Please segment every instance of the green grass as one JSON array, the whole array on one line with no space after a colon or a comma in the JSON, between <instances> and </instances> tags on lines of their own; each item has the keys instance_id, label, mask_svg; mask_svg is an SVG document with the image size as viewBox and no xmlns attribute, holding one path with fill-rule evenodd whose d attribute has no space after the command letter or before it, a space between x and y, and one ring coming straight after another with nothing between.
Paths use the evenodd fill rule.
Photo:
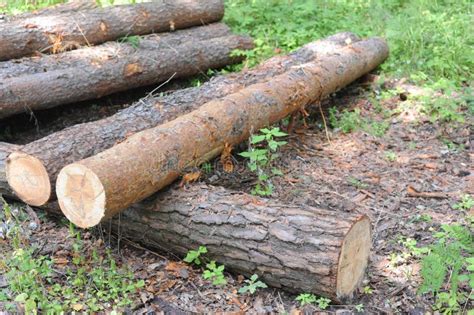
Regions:
<instances>
[{"instance_id":1,"label":"green grass","mask_svg":"<svg viewBox=\"0 0 474 315\"><path fill-rule=\"evenodd\" d=\"M472 24L472 5L471 1L399 0L369 1L318 1L296 0L227 0L226 15L225 20L237 31L251 34L256 40L257 47L248 54L250 58L249 63L253 65L279 51L286 52L294 49L310 41L341 31L350 31L363 36L382 36L387 38L391 51L391 58L381 66L386 73L398 76L406 76L418 82L436 82L443 78L453 81L459 87L463 81L473 80L469 70L473 68L474 55L468 53L472 48L474 41L471 35L474 31Z\"/></svg>"}]
</instances>

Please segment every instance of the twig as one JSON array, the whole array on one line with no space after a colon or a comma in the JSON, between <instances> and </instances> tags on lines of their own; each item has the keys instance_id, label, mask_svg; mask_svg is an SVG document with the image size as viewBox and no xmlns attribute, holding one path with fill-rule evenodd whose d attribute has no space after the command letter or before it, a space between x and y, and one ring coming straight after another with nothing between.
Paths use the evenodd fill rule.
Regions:
<instances>
[{"instance_id":1,"label":"twig","mask_svg":"<svg viewBox=\"0 0 474 315\"><path fill-rule=\"evenodd\" d=\"M322 117L323 123L325 129L325 133L329 144L330 143L331 143L327 126L325 116L322 109L321 102L319 102L318 106L320 113Z\"/></svg>"}]
</instances>

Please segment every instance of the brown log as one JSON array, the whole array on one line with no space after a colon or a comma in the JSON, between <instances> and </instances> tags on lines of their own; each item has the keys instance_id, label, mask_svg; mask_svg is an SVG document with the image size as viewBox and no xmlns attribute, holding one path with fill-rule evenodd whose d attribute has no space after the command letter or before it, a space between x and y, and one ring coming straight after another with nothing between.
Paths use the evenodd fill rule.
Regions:
<instances>
[{"instance_id":1,"label":"brown log","mask_svg":"<svg viewBox=\"0 0 474 315\"><path fill-rule=\"evenodd\" d=\"M147 34L157 32L165 32L219 21L223 17L224 7L222 0L204 0L200 1L188 0L180 0L166 1L162 0L148 3L82 10L78 12L68 12L54 15L36 16L0 24L0 60L6 60L30 55L37 51L44 52L56 52L76 48L83 45L92 45L114 40L126 36Z\"/></svg>"},{"instance_id":2,"label":"brown log","mask_svg":"<svg viewBox=\"0 0 474 315\"><path fill-rule=\"evenodd\" d=\"M232 192L219 187L194 185L186 190L174 190L157 194L146 200L131 206L121 214L120 220L115 220L121 236L141 243L150 248L157 248L182 255L204 244L208 250L207 256L225 265L226 269L248 276L258 274L261 280L269 285L294 292L306 292L328 297L336 301L343 301L351 296L363 278L367 263L371 245L371 230L370 221L367 216L349 212L324 210L308 206L286 205L276 201L259 198L242 193Z\"/></svg>"},{"instance_id":3,"label":"brown log","mask_svg":"<svg viewBox=\"0 0 474 315\"><path fill-rule=\"evenodd\" d=\"M375 38L359 42L322 57L318 61L304 64L262 83L257 83L238 92L205 104L197 110L162 125L135 134L111 148L96 155L64 167L57 177L56 190L60 207L68 219L80 227L91 227L123 210L133 203L142 200L175 180L184 168L202 163L220 154L226 144L234 145L246 140L252 131L257 130L282 119L288 115L303 108L307 105L320 100L374 69L388 57L388 47L382 39Z\"/></svg>"},{"instance_id":4,"label":"brown log","mask_svg":"<svg viewBox=\"0 0 474 315\"><path fill-rule=\"evenodd\" d=\"M137 49L126 43L113 43L71 52L63 58L62 54L54 57L42 58L39 62L30 60L24 65L1 67L5 70L0 71L0 119L22 112L49 108L63 104L97 98L117 92L141 86L149 85L165 81L171 77L178 78L204 73L208 68L217 68L241 61L242 57L230 56L235 49L248 49L253 47L252 39L246 36L234 35L213 38L214 34L224 34L229 31L224 25L213 25L175 32L171 35L146 37L142 47Z\"/></svg>"},{"instance_id":5,"label":"brown log","mask_svg":"<svg viewBox=\"0 0 474 315\"><path fill-rule=\"evenodd\" d=\"M23 13L7 17L9 19L3 21L3 22L34 17L66 13L79 11L81 10L97 8L97 4L95 0L74 0L66 3L62 3L35 10L30 12Z\"/></svg>"},{"instance_id":6,"label":"brown log","mask_svg":"<svg viewBox=\"0 0 474 315\"><path fill-rule=\"evenodd\" d=\"M21 147L21 146L3 142L0 142L0 195L11 197L15 196L14 195L13 191L9 185L8 183L6 174L5 169L5 165L7 158L12 152L19 151Z\"/></svg>"},{"instance_id":7,"label":"brown log","mask_svg":"<svg viewBox=\"0 0 474 315\"><path fill-rule=\"evenodd\" d=\"M132 133L156 126L191 111L212 100L236 92L245 87L268 79L280 74L295 66L319 58L327 53L332 52L350 43L359 41L358 37L350 33L340 33L321 40L310 43L288 55L274 57L270 59L253 69L216 77L198 87L189 88L177 91L168 95L145 98L126 109L110 117L97 121L73 126L23 146L22 151L41 160L47 171L43 176L53 184L61 168L66 165L93 155L105 150L122 141ZM31 190L27 183L14 187L16 191ZM47 199L51 196L42 196L38 199ZM15 168L14 163L9 166ZM55 198L54 194L51 199Z\"/></svg>"}]
</instances>

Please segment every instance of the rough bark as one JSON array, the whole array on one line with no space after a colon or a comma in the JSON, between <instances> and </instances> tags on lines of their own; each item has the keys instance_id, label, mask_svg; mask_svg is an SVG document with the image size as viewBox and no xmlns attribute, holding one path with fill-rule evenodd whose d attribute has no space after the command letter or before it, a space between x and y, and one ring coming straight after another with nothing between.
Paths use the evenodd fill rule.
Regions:
<instances>
[{"instance_id":1,"label":"rough bark","mask_svg":"<svg viewBox=\"0 0 474 315\"><path fill-rule=\"evenodd\" d=\"M9 16L0 14L0 23L10 22L16 20L33 17L51 15L65 13L70 12L74 12L86 9L92 9L97 7L97 4L95 0L74 0L66 3L62 3L33 11L15 15Z\"/></svg>"},{"instance_id":2,"label":"rough bark","mask_svg":"<svg viewBox=\"0 0 474 315\"><path fill-rule=\"evenodd\" d=\"M5 164L8 156L13 152L21 150L21 146L3 142L0 142L0 195L11 197L15 197L13 191L9 185L7 179L5 168Z\"/></svg>"},{"instance_id":3,"label":"rough bark","mask_svg":"<svg viewBox=\"0 0 474 315\"><path fill-rule=\"evenodd\" d=\"M117 145L96 155L64 167L58 175L56 186L56 192L61 209L68 219L81 227L91 227L121 211L133 203L142 200L175 180L183 169L189 166L198 165L220 154L226 144L234 145L246 140L251 132L267 126L308 105L318 101L374 69L388 57L388 47L382 39L374 38L359 42L322 57L317 61L304 64L262 83L257 83L231 95L207 103L197 110L162 125L136 133Z\"/></svg>"},{"instance_id":4,"label":"rough bark","mask_svg":"<svg viewBox=\"0 0 474 315\"><path fill-rule=\"evenodd\" d=\"M188 0L180 0L168 1L163 0L147 3L82 10L78 12L69 12L52 15L36 16L0 24L0 60L6 60L29 55L37 51L44 52L56 52L75 48L84 45L91 45L113 40L124 36L150 34L149 33L170 31L219 21L223 17L224 7L222 0L204 0L200 1Z\"/></svg>"},{"instance_id":5,"label":"rough bark","mask_svg":"<svg viewBox=\"0 0 474 315\"><path fill-rule=\"evenodd\" d=\"M182 255L204 244L208 249L208 256L235 272L248 276L258 274L261 280L269 285L294 292L310 292L340 301L350 297L363 278L371 245L370 221L366 216L348 212L325 210L307 206L287 205L275 201L259 198L242 193L231 192L222 188L195 185L185 190L174 190L157 194L146 200L131 206L121 214L121 218L113 221L119 227L121 236L140 242L149 248L157 248Z\"/></svg>"},{"instance_id":6,"label":"rough bark","mask_svg":"<svg viewBox=\"0 0 474 315\"><path fill-rule=\"evenodd\" d=\"M145 47L136 49L128 44L123 43L108 44L103 47L94 47L87 49L84 53L76 51L70 56L46 59L56 59L50 68L48 64L29 68L29 62L25 71L36 71L25 75L10 74L11 70L6 70L8 78L2 79L0 85L0 119L19 113L27 111L45 109L68 103L81 101L95 98L136 87L154 84L165 81L171 77L178 78L194 75L205 72L208 68L217 68L240 61L242 57L231 56L232 51L236 49L248 49L253 47L252 39L246 36L234 35L212 38L213 31L225 33L225 29L219 26L206 26L192 30L186 30L174 35L153 38L149 36L144 43ZM197 40L190 40L194 34ZM82 53L89 57L81 58ZM201 37L200 33L209 38Z\"/></svg>"},{"instance_id":7,"label":"rough bark","mask_svg":"<svg viewBox=\"0 0 474 315\"><path fill-rule=\"evenodd\" d=\"M359 41L358 37L350 33L340 33L327 38L310 43L288 55L274 57L261 64L253 69L216 77L198 87L183 89L170 94L158 97L147 97L137 102L128 108L110 117L97 121L73 126L33 142L24 146L22 151L36 157L42 161L47 170L51 184L55 182L58 173L63 166L99 153L122 141L130 134L156 126L191 111L212 100L234 93L247 86L266 80L282 73L295 66L317 59L350 43Z\"/></svg>"}]
</instances>

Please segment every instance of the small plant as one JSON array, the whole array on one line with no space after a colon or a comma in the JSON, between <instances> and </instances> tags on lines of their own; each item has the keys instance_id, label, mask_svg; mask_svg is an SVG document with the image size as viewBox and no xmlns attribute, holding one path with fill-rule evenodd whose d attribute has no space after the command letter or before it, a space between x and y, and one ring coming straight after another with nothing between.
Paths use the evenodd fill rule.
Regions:
<instances>
[{"instance_id":1,"label":"small plant","mask_svg":"<svg viewBox=\"0 0 474 315\"><path fill-rule=\"evenodd\" d=\"M306 293L302 293L298 295L295 300L299 302L300 304L300 306L302 306L316 302L317 298L314 294Z\"/></svg>"},{"instance_id":2,"label":"small plant","mask_svg":"<svg viewBox=\"0 0 474 315\"><path fill-rule=\"evenodd\" d=\"M132 35L134 36L127 36L120 39L119 42L124 43L124 42L130 44L133 48L137 49L139 47L140 41L140 36L136 35Z\"/></svg>"},{"instance_id":3,"label":"small plant","mask_svg":"<svg viewBox=\"0 0 474 315\"><path fill-rule=\"evenodd\" d=\"M333 106L329 111L329 119L330 123L333 128L340 129L344 133L350 133L350 132L362 129L365 125L365 121L360 114L360 109L356 108L353 112L350 112L345 109L341 113L337 114L337 109Z\"/></svg>"},{"instance_id":4,"label":"small plant","mask_svg":"<svg viewBox=\"0 0 474 315\"><path fill-rule=\"evenodd\" d=\"M212 164L210 162L206 162L201 165L201 169L203 173L208 174L212 172Z\"/></svg>"},{"instance_id":5,"label":"small plant","mask_svg":"<svg viewBox=\"0 0 474 315\"><path fill-rule=\"evenodd\" d=\"M329 305L331 301L330 299L322 297L321 297L317 299L316 302L318 306L321 310L325 310Z\"/></svg>"},{"instance_id":6,"label":"small plant","mask_svg":"<svg viewBox=\"0 0 474 315\"><path fill-rule=\"evenodd\" d=\"M454 205L453 206L452 208L456 210L470 210L473 206L474 208L474 199L468 194L466 194L462 196L461 201L460 201Z\"/></svg>"},{"instance_id":7,"label":"small plant","mask_svg":"<svg viewBox=\"0 0 474 315\"><path fill-rule=\"evenodd\" d=\"M365 286L363 289L363 293L369 295L371 295L373 293L373 289L369 286Z\"/></svg>"},{"instance_id":8,"label":"small plant","mask_svg":"<svg viewBox=\"0 0 474 315\"><path fill-rule=\"evenodd\" d=\"M250 279L244 281L248 284L239 289L238 293L243 294L249 292L251 293L249 294L254 294L258 288L267 288L267 285L258 279L258 275L254 274L255 275L252 275Z\"/></svg>"},{"instance_id":9,"label":"small plant","mask_svg":"<svg viewBox=\"0 0 474 315\"><path fill-rule=\"evenodd\" d=\"M363 312L364 310L364 305L362 304L358 304L354 306L355 310L358 312Z\"/></svg>"},{"instance_id":10,"label":"small plant","mask_svg":"<svg viewBox=\"0 0 474 315\"><path fill-rule=\"evenodd\" d=\"M365 189L369 186L367 184L361 181L356 178L352 177L351 176L348 180L349 184L359 189Z\"/></svg>"},{"instance_id":11,"label":"small plant","mask_svg":"<svg viewBox=\"0 0 474 315\"><path fill-rule=\"evenodd\" d=\"M197 265L201 265L201 261L200 258L202 254L206 254L208 252L206 247L204 246L199 246L198 250L189 250L186 256L183 260L188 263L193 263Z\"/></svg>"},{"instance_id":12,"label":"small plant","mask_svg":"<svg viewBox=\"0 0 474 315\"><path fill-rule=\"evenodd\" d=\"M250 136L249 147L248 151L242 152L238 155L249 159L248 166L251 171L257 174L257 183L251 193L263 196L270 196L273 192L273 185L271 182L271 176L282 174L280 170L272 166L274 160L279 156L277 152L281 147L287 143L286 141L278 141L277 139L288 135L276 127L271 129L265 128L261 129L259 134Z\"/></svg>"},{"instance_id":13,"label":"small plant","mask_svg":"<svg viewBox=\"0 0 474 315\"><path fill-rule=\"evenodd\" d=\"M385 151L385 157L388 161L393 162L397 160L397 156L395 152L391 151L387 151L386 153Z\"/></svg>"},{"instance_id":14,"label":"small plant","mask_svg":"<svg viewBox=\"0 0 474 315\"><path fill-rule=\"evenodd\" d=\"M206 264L206 270L204 270L203 277L205 279L211 279L214 286L215 285L223 285L227 283L227 282L223 273L225 266L223 265L217 265L215 261L211 261L210 263Z\"/></svg>"}]
</instances>

